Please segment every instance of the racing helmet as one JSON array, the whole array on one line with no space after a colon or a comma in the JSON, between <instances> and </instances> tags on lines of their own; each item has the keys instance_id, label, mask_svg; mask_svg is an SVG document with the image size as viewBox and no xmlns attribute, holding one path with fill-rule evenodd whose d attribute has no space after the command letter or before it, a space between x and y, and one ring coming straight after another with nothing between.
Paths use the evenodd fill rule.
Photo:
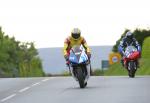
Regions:
<instances>
[{"instance_id":1,"label":"racing helmet","mask_svg":"<svg viewBox=\"0 0 150 103\"><path fill-rule=\"evenodd\" d=\"M80 38L81 34L81 33L80 29L76 28L74 28L71 32L71 37L76 40Z\"/></svg>"},{"instance_id":2,"label":"racing helmet","mask_svg":"<svg viewBox=\"0 0 150 103\"><path fill-rule=\"evenodd\" d=\"M133 37L133 34L129 31L126 33L126 37L130 39L134 38Z\"/></svg>"}]
</instances>

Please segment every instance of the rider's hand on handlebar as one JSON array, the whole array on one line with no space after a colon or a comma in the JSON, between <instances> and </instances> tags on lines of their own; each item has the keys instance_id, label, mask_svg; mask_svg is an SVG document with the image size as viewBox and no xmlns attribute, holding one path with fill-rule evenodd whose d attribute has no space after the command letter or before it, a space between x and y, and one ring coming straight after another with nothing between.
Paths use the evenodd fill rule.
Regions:
<instances>
[{"instance_id":1,"label":"rider's hand on handlebar","mask_svg":"<svg viewBox=\"0 0 150 103\"><path fill-rule=\"evenodd\" d=\"M65 60L68 61L69 59L68 55L64 55Z\"/></svg>"}]
</instances>

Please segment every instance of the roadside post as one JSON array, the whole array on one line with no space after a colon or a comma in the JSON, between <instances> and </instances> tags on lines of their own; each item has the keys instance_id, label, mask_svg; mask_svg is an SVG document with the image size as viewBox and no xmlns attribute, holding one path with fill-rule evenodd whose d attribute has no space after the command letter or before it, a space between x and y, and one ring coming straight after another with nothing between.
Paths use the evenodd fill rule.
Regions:
<instances>
[{"instance_id":1,"label":"roadside post","mask_svg":"<svg viewBox=\"0 0 150 103\"><path fill-rule=\"evenodd\" d=\"M104 70L107 70L109 66L109 61L107 60L102 60L101 62L102 66L101 64L102 72L103 76L104 74Z\"/></svg>"}]
</instances>

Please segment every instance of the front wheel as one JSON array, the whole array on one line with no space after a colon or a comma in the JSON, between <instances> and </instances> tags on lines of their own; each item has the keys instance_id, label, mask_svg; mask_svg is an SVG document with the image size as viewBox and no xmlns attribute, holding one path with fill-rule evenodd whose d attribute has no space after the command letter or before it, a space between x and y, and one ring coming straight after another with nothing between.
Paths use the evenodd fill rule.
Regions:
<instances>
[{"instance_id":1,"label":"front wheel","mask_svg":"<svg viewBox=\"0 0 150 103\"><path fill-rule=\"evenodd\" d=\"M80 88L84 88L86 86L84 82L85 77L84 76L83 72L81 68L79 69L78 67L77 72L77 77L79 82Z\"/></svg>"},{"instance_id":2,"label":"front wheel","mask_svg":"<svg viewBox=\"0 0 150 103\"><path fill-rule=\"evenodd\" d=\"M134 61L130 61L128 64L128 73L129 77L134 78L135 77L136 67L136 63Z\"/></svg>"}]
</instances>

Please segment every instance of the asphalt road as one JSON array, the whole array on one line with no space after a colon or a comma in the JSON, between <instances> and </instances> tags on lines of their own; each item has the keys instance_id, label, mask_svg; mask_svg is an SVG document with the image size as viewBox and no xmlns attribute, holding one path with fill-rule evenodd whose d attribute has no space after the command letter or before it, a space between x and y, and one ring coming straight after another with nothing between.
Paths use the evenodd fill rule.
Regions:
<instances>
[{"instance_id":1,"label":"asphalt road","mask_svg":"<svg viewBox=\"0 0 150 103\"><path fill-rule=\"evenodd\" d=\"M92 77L89 79L87 87L83 89L80 89L78 83L71 77L59 77L39 78L6 78L4 79L0 78L0 103L150 103L150 76L137 76L134 78L129 78L126 76L108 76L110 77L104 76L99 76L97 77Z\"/></svg>"}]
</instances>

